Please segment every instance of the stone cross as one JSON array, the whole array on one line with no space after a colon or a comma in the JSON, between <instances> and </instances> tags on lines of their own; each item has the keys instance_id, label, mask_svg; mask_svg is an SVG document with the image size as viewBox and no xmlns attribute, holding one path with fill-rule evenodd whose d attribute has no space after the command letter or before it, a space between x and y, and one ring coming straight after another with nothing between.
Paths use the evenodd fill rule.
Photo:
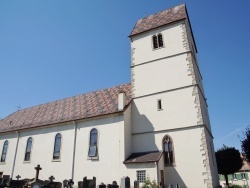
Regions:
<instances>
[{"instance_id":1,"label":"stone cross","mask_svg":"<svg viewBox=\"0 0 250 188\"><path fill-rule=\"evenodd\" d=\"M74 184L74 183L73 179L69 179L68 184L70 188L72 188Z\"/></svg>"},{"instance_id":2,"label":"stone cross","mask_svg":"<svg viewBox=\"0 0 250 188\"><path fill-rule=\"evenodd\" d=\"M42 169L38 163L37 167L35 167L36 173L36 179L38 179L39 175L39 171L42 170Z\"/></svg>"},{"instance_id":3,"label":"stone cross","mask_svg":"<svg viewBox=\"0 0 250 188\"><path fill-rule=\"evenodd\" d=\"M21 179L21 177L22 176L18 175L16 177L18 181L20 177Z\"/></svg>"},{"instance_id":4,"label":"stone cross","mask_svg":"<svg viewBox=\"0 0 250 188\"><path fill-rule=\"evenodd\" d=\"M50 182L53 182L54 178L55 180L54 176L50 176L49 178Z\"/></svg>"}]
</instances>

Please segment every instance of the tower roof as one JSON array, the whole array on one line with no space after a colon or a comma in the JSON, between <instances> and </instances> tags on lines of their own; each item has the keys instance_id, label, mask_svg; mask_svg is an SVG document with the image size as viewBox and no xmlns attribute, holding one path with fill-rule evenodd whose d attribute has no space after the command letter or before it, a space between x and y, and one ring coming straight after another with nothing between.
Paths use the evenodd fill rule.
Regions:
<instances>
[{"instance_id":1,"label":"tower roof","mask_svg":"<svg viewBox=\"0 0 250 188\"><path fill-rule=\"evenodd\" d=\"M121 90L126 93L126 106L130 102L132 98L131 93L131 86L132 85L128 84L121 85L105 89L93 92L67 98L28 108L17 111L1 120L0 121L0 133L14 131L31 128L45 126L60 123L83 119L115 113L119 112L118 107L118 95Z\"/></svg>"},{"instance_id":2,"label":"tower roof","mask_svg":"<svg viewBox=\"0 0 250 188\"><path fill-rule=\"evenodd\" d=\"M138 20L130 35L130 37L137 34L153 29L161 26L175 22L180 20L185 19L189 16L187 16L186 8L185 4L181 4L170 9L166 10L163 11Z\"/></svg>"}]
</instances>

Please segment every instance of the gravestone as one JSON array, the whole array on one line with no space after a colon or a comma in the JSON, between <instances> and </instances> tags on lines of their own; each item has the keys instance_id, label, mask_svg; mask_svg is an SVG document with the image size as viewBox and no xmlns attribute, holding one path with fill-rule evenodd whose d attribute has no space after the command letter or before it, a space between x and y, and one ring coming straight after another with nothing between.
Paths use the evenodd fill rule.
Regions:
<instances>
[{"instance_id":1,"label":"gravestone","mask_svg":"<svg viewBox=\"0 0 250 188\"><path fill-rule=\"evenodd\" d=\"M68 184L69 188L72 188L74 184L74 183L73 179L69 179Z\"/></svg>"},{"instance_id":2,"label":"gravestone","mask_svg":"<svg viewBox=\"0 0 250 188\"><path fill-rule=\"evenodd\" d=\"M3 176L2 180L1 185L6 185L10 178L10 175L3 175Z\"/></svg>"},{"instance_id":3,"label":"gravestone","mask_svg":"<svg viewBox=\"0 0 250 188\"><path fill-rule=\"evenodd\" d=\"M134 183L134 188L139 188L139 181L135 180Z\"/></svg>"},{"instance_id":4,"label":"gravestone","mask_svg":"<svg viewBox=\"0 0 250 188\"><path fill-rule=\"evenodd\" d=\"M52 181L56 178L54 176L50 176L49 179L50 180L46 183L45 184L43 187L44 188L61 188L62 187L62 183L60 182L56 182Z\"/></svg>"},{"instance_id":5,"label":"gravestone","mask_svg":"<svg viewBox=\"0 0 250 188\"><path fill-rule=\"evenodd\" d=\"M87 177L84 177L82 182L80 182L82 181L78 182L78 187L81 188L96 188L96 179L94 176L93 179L87 179Z\"/></svg>"},{"instance_id":6,"label":"gravestone","mask_svg":"<svg viewBox=\"0 0 250 188\"><path fill-rule=\"evenodd\" d=\"M69 181L65 179L64 181L63 179L63 188L69 188L68 181L69 183Z\"/></svg>"},{"instance_id":7,"label":"gravestone","mask_svg":"<svg viewBox=\"0 0 250 188\"><path fill-rule=\"evenodd\" d=\"M98 187L101 188L106 188L106 186L102 181Z\"/></svg>"},{"instance_id":8,"label":"gravestone","mask_svg":"<svg viewBox=\"0 0 250 188\"><path fill-rule=\"evenodd\" d=\"M125 176L121 178L121 188L130 188L130 178L127 176Z\"/></svg>"},{"instance_id":9,"label":"gravestone","mask_svg":"<svg viewBox=\"0 0 250 188\"><path fill-rule=\"evenodd\" d=\"M42 169L38 163L37 167L33 168L37 171L36 172L35 178L30 180L27 185L28 188L41 188L45 185L45 181L40 180L39 177L39 171L42 170Z\"/></svg>"}]
</instances>

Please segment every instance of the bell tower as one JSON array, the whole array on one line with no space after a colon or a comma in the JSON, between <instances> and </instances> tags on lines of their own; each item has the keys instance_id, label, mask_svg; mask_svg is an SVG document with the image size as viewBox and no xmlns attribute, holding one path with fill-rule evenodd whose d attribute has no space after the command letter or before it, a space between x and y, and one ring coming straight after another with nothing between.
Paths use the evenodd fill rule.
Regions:
<instances>
[{"instance_id":1,"label":"bell tower","mask_svg":"<svg viewBox=\"0 0 250 188\"><path fill-rule=\"evenodd\" d=\"M164 182L171 184L171 182L186 187L212 187L218 185L218 177L213 144L213 138L211 130L207 108L207 104L202 83L202 79L196 55L197 50L187 11L186 6L183 4L172 8L149 16L138 20L130 35L131 45L131 80L133 97L132 108L132 130L133 152L162 151L165 156L172 152L172 161L170 165L165 162L170 159L162 159L165 164L162 168L165 174L165 178ZM189 177L191 173L203 180L199 182L190 182ZM163 141L167 137L171 142L171 148L166 150ZM190 168L190 166L200 166L194 169ZM188 157L188 161L184 160L184 156ZM178 180L177 175L181 177Z\"/></svg>"}]
</instances>

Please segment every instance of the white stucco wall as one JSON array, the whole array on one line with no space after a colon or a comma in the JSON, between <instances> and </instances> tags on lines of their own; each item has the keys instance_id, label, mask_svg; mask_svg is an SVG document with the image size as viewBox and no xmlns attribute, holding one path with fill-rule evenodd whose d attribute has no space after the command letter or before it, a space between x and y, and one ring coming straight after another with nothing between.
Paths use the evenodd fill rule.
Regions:
<instances>
[{"instance_id":1,"label":"white stucco wall","mask_svg":"<svg viewBox=\"0 0 250 188\"><path fill-rule=\"evenodd\" d=\"M21 132L18 146L16 162L14 173L14 177L17 175L21 175L22 178L35 178L35 172L34 168L38 163L42 168L39 174L39 178L44 180L48 180L49 176L53 175L55 177L55 181L60 181L64 179L68 179L71 177L72 161L73 152L74 130L74 124L71 123L63 125L55 126L34 130ZM61 140L61 145L60 160L53 160L53 156L55 137L57 133L60 133L62 137ZM28 162L24 160L25 152L27 141L30 136L33 140L31 154L31 160Z\"/></svg>"},{"instance_id":2,"label":"white stucco wall","mask_svg":"<svg viewBox=\"0 0 250 188\"><path fill-rule=\"evenodd\" d=\"M131 44L131 46L132 52L134 48L134 52L132 56L132 65L136 65L168 56L169 56L184 52L186 51L185 47L183 45L183 40L182 36L183 32L182 27L182 23L184 23L184 21L180 21L180 22L163 27L152 30L136 36L132 37ZM152 44L152 37L154 34L158 34L162 32L164 44L164 48L162 48L159 50L154 50Z\"/></svg>"},{"instance_id":3,"label":"white stucco wall","mask_svg":"<svg viewBox=\"0 0 250 188\"><path fill-rule=\"evenodd\" d=\"M187 86L192 85L192 77L188 75L190 74L187 59L187 54L184 54L177 56L159 60L138 66L135 66L133 69L134 87L136 88L134 92L136 98L137 97L163 91L174 89ZM162 48L158 51L163 50Z\"/></svg>"},{"instance_id":4,"label":"white stucco wall","mask_svg":"<svg viewBox=\"0 0 250 188\"><path fill-rule=\"evenodd\" d=\"M133 121L132 133L136 133L152 131L157 131L169 129L176 129L176 128L192 126L197 125L197 108L195 108L195 96L192 95L193 91L193 87L189 87L184 89L168 92L161 93L147 97L139 98L135 99L132 103L132 123ZM162 105L162 110L157 110L157 100L161 99ZM147 144L144 145L147 147Z\"/></svg>"},{"instance_id":5,"label":"white stucco wall","mask_svg":"<svg viewBox=\"0 0 250 188\"><path fill-rule=\"evenodd\" d=\"M0 162L0 172L3 172L4 175L11 175L12 171L13 164L15 151L16 147L17 139L17 134L15 133L11 133L9 134L4 134L0 135L0 155L2 155L3 146L5 141L7 140L8 142L8 147L7 151L6 158L5 162Z\"/></svg>"},{"instance_id":6,"label":"white stucco wall","mask_svg":"<svg viewBox=\"0 0 250 188\"><path fill-rule=\"evenodd\" d=\"M132 137L131 132L132 134L131 119L131 104L126 110L124 113L124 160L127 159L132 152Z\"/></svg>"},{"instance_id":7,"label":"white stucco wall","mask_svg":"<svg viewBox=\"0 0 250 188\"><path fill-rule=\"evenodd\" d=\"M203 172L206 172L206 170L203 163L203 159L202 154L200 150L202 129L199 127L195 127L197 128L193 128L178 130L171 130L166 132L152 133L145 134L133 135L133 143L142 143L153 138L155 141L155 145L148 143L148 150L151 151L158 150L162 150L162 141L163 137L167 134L173 139L173 143L175 160L175 166L169 166L165 167L165 185L173 184L174 185L178 184L182 187L191 187L197 188L206 187L206 184L204 182L205 177L203 176ZM141 150L140 144L136 145L137 147L133 149ZM196 177L194 179L190 177Z\"/></svg>"},{"instance_id":8,"label":"white stucco wall","mask_svg":"<svg viewBox=\"0 0 250 188\"><path fill-rule=\"evenodd\" d=\"M97 179L97 183L103 182L108 183L112 183L113 180L119 182L121 176L120 171L122 164L124 160L124 135L124 115L114 116L90 121L85 121L78 124L76 146L76 151L74 179L76 181L82 181L82 178L85 176L92 179L94 175ZM98 154L99 159L94 160L88 159L89 139L89 135L92 128L96 128L98 131Z\"/></svg>"}]
</instances>

